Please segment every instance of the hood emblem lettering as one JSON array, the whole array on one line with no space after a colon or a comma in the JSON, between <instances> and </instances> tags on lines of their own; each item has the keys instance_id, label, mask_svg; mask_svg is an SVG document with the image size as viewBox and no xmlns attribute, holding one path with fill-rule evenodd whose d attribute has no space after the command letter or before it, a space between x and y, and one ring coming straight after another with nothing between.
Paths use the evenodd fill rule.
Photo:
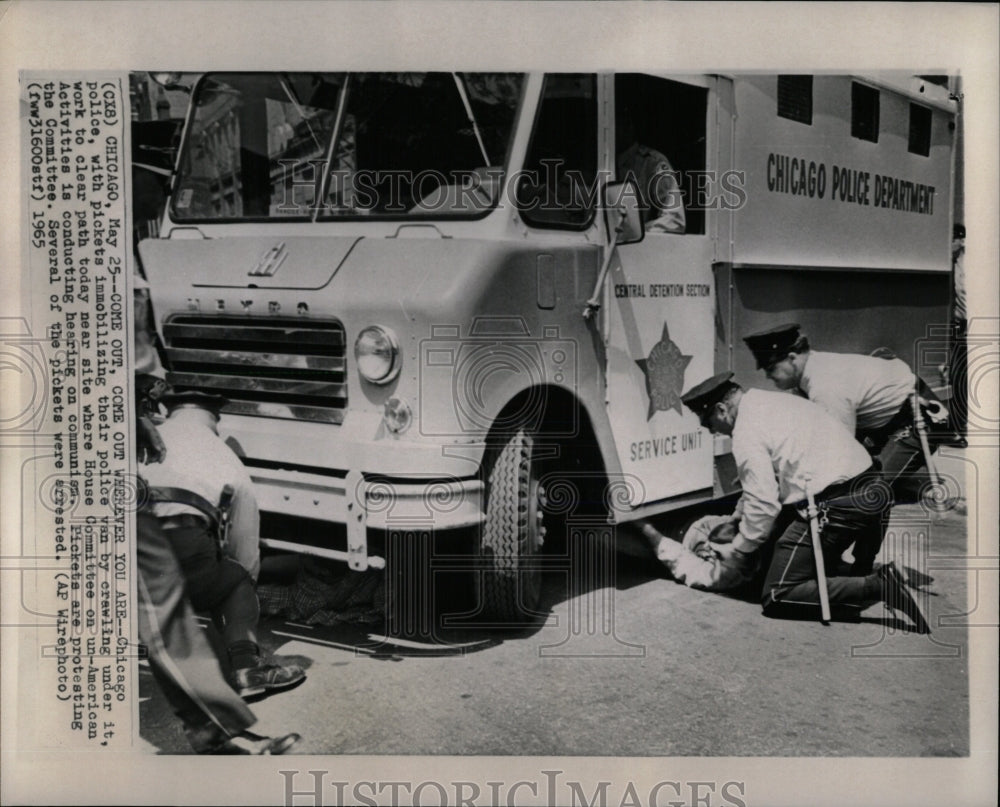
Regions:
<instances>
[{"instance_id":1,"label":"hood emblem lettering","mask_svg":"<svg viewBox=\"0 0 1000 807\"><path fill-rule=\"evenodd\" d=\"M255 277L271 277L276 273L287 257L288 253L285 242L282 241L269 249L262 255L255 267L248 272L248 276Z\"/></svg>"}]
</instances>

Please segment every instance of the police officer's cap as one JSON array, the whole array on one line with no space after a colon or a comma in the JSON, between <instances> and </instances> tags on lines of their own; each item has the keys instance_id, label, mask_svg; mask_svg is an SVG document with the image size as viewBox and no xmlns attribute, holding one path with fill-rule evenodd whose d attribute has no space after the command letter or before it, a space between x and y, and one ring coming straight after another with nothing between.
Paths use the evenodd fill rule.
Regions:
<instances>
[{"instance_id":1,"label":"police officer's cap","mask_svg":"<svg viewBox=\"0 0 1000 807\"><path fill-rule=\"evenodd\" d=\"M704 424L705 417L713 406L724 398L729 391L737 386L732 380L734 373L730 370L713 376L694 386L681 397L681 401L699 417L700 421Z\"/></svg>"},{"instance_id":2,"label":"police officer's cap","mask_svg":"<svg viewBox=\"0 0 1000 807\"><path fill-rule=\"evenodd\" d=\"M181 408L188 407L197 408L212 412L217 418L222 409L229 403L229 399L223 396L196 391L184 391L165 394L161 399L161 403L166 407L169 413Z\"/></svg>"},{"instance_id":3,"label":"police officer's cap","mask_svg":"<svg viewBox=\"0 0 1000 807\"><path fill-rule=\"evenodd\" d=\"M743 340L755 357L758 369L765 369L787 356L793 349L800 336L800 325L796 323L789 323L744 337Z\"/></svg>"}]
</instances>

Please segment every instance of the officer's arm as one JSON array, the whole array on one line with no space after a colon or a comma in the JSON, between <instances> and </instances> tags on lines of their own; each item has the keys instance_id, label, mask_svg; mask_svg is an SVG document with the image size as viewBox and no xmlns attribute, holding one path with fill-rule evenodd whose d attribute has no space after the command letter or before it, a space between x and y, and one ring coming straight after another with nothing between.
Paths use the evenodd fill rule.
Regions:
<instances>
[{"instance_id":1,"label":"officer's arm","mask_svg":"<svg viewBox=\"0 0 1000 807\"><path fill-rule=\"evenodd\" d=\"M649 191L651 202L657 215L645 225L648 232L684 233L686 229L686 219L683 195L677 180L677 173L673 171L668 162L658 162Z\"/></svg>"},{"instance_id":2,"label":"officer's arm","mask_svg":"<svg viewBox=\"0 0 1000 807\"><path fill-rule=\"evenodd\" d=\"M162 462L166 455L166 447L156 427L148 416L139 415L136 419L136 445L138 462L145 464Z\"/></svg>"},{"instance_id":3,"label":"officer's arm","mask_svg":"<svg viewBox=\"0 0 1000 807\"><path fill-rule=\"evenodd\" d=\"M781 508L778 485L769 456L763 445L735 445L733 447L743 493L742 499L743 509L738 536L733 540L732 549L738 553L749 554L755 552L768 538Z\"/></svg>"}]
</instances>

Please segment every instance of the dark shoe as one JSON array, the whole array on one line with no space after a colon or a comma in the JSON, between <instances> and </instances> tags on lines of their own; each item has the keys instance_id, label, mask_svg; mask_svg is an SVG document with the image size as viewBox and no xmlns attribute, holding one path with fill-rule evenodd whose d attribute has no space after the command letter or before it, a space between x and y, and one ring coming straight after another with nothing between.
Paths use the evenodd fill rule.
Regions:
<instances>
[{"instance_id":1,"label":"dark shoe","mask_svg":"<svg viewBox=\"0 0 1000 807\"><path fill-rule=\"evenodd\" d=\"M200 753L223 755L281 755L289 751L301 738L297 733L292 733L279 737L269 737L257 735L247 730L237 735L226 739L220 743Z\"/></svg>"},{"instance_id":2,"label":"dark shoe","mask_svg":"<svg viewBox=\"0 0 1000 807\"><path fill-rule=\"evenodd\" d=\"M914 624L916 632L922 634L929 634L931 630L917 602L910 593L905 582L894 564L890 562L881 567L877 573L880 579L882 588L882 600L894 610L904 613Z\"/></svg>"},{"instance_id":3,"label":"dark shoe","mask_svg":"<svg viewBox=\"0 0 1000 807\"><path fill-rule=\"evenodd\" d=\"M232 683L233 687L242 698L252 697L273 690L280 690L296 685L306 678L305 673L302 668L296 665L282 665L262 662L254 667L233 670Z\"/></svg>"}]
</instances>

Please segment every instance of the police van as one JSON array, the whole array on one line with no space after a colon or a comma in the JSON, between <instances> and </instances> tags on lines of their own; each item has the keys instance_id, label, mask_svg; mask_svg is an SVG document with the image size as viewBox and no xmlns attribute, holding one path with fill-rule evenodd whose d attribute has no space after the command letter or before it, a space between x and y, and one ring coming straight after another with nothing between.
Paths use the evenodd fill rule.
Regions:
<instances>
[{"instance_id":1,"label":"police van","mask_svg":"<svg viewBox=\"0 0 1000 807\"><path fill-rule=\"evenodd\" d=\"M800 322L818 349L866 353L884 346L915 365L933 326L948 322L956 104L945 81L910 76L435 73L298 73L206 73L195 86L159 235L138 245L169 380L179 390L198 389L229 397L221 427L253 475L262 513L262 542L274 549L340 560L356 571L384 567L389 548L462 536L468 567L479 576L483 619L517 620L537 608L544 559L577 515L613 527L727 495L737 485L727 439L712 437L680 402L683 391L715 372L732 368L743 385L768 387L739 337L785 321ZM657 204L683 204L682 227L664 231L652 224ZM622 168L619 157L630 147L659 167L652 173Z\"/></svg>"}]
</instances>

